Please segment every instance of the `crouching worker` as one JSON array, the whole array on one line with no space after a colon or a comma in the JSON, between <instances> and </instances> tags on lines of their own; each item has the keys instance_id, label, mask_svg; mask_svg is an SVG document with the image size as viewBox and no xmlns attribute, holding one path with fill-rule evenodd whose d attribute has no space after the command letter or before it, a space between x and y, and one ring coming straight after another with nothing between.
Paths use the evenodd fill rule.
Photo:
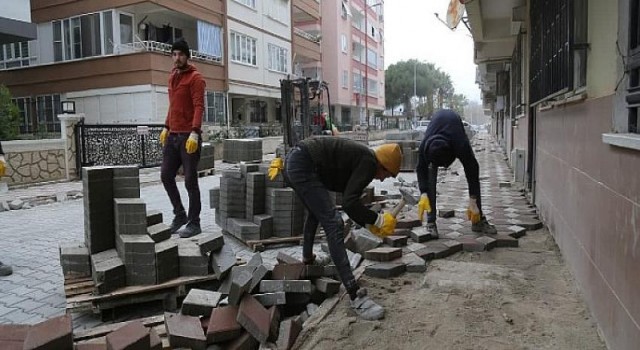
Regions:
<instances>
[{"instance_id":1,"label":"crouching worker","mask_svg":"<svg viewBox=\"0 0 640 350\"><path fill-rule=\"evenodd\" d=\"M351 219L380 237L385 237L394 233L397 220L389 213L380 214L368 209L361 203L360 198L366 186L374 179L383 180L389 177L395 177L399 172L402 156L399 144L386 144L379 147L375 152L364 145L348 139L329 137L318 137L304 140L288 153L284 166L284 178L294 190L305 206L308 213L304 226L303 261L307 264L312 264L316 258L312 252L315 234L320 223L326 234L331 257L338 271L341 280L351 298L350 304L358 316L367 320L376 320L384 317L384 308L375 302L368 296L365 288L359 288L351 270L344 243L344 223L330 196L329 191L342 193L343 209Z\"/></svg>"}]
</instances>

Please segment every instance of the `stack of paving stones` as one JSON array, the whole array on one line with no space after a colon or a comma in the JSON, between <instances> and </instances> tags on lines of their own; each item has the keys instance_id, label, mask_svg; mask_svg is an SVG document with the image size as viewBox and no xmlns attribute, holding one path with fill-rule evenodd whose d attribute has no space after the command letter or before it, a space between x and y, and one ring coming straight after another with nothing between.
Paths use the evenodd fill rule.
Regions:
<instances>
[{"instance_id":1,"label":"stack of paving stones","mask_svg":"<svg viewBox=\"0 0 640 350\"><path fill-rule=\"evenodd\" d=\"M262 149L262 139L225 139L223 145L223 161L228 163L249 162L260 162L263 156Z\"/></svg>"},{"instance_id":2,"label":"stack of paving stones","mask_svg":"<svg viewBox=\"0 0 640 350\"><path fill-rule=\"evenodd\" d=\"M203 143L202 145L200 157L198 164L197 170L200 171L211 169L214 169L215 165L215 157L214 159L215 148L213 144L207 143Z\"/></svg>"},{"instance_id":3,"label":"stack of paving stones","mask_svg":"<svg viewBox=\"0 0 640 350\"><path fill-rule=\"evenodd\" d=\"M83 168L83 184L85 215L85 243L65 243L60 246L60 259L65 280L93 277L95 285L95 293L100 294L108 293L128 285L153 285L163 283L181 276L205 276L214 273L221 277L235 264L235 256L229 247L225 247L222 232L204 233L188 239L171 238L169 226L163 223L161 212L154 211L147 212L146 203L140 199L139 170L136 166L120 166L116 167L95 167Z\"/></svg>"},{"instance_id":4,"label":"stack of paving stones","mask_svg":"<svg viewBox=\"0 0 640 350\"><path fill-rule=\"evenodd\" d=\"M261 345L271 348L290 349L302 329L303 324L318 308L325 299L338 293L340 288L340 283L336 278L336 266L306 265L285 253L279 253L277 257L278 262L271 270L264 264L260 254L255 254L246 265L234 267L217 291L191 289L182 304L180 313L165 313L165 324L170 347L177 348L204 349L208 346L217 346L224 349L257 349Z\"/></svg>"},{"instance_id":5,"label":"stack of paving stones","mask_svg":"<svg viewBox=\"0 0 640 350\"><path fill-rule=\"evenodd\" d=\"M210 190L210 205L215 211L215 222L223 231L243 241L266 239L273 237L290 237L300 235L303 227L305 211L304 207L292 188L286 187L281 173L273 181L267 178L269 164L249 164L242 162L237 166L223 171L220 186Z\"/></svg>"}]
</instances>

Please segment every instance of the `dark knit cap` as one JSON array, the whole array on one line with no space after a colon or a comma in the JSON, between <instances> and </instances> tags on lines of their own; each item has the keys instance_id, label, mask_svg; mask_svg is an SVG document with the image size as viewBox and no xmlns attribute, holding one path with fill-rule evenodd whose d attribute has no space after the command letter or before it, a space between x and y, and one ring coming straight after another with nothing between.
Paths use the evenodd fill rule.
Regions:
<instances>
[{"instance_id":1,"label":"dark knit cap","mask_svg":"<svg viewBox=\"0 0 640 350\"><path fill-rule=\"evenodd\" d=\"M182 39L178 39L180 40L175 41L172 46L171 51L172 52L176 50L180 51L185 54L189 59L190 57L190 51L188 43L184 40Z\"/></svg>"},{"instance_id":2,"label":"dark knit cap","mask_svg":"<svg viewBox=\"0 0 640 350\"><path fill-rule=\"evenodd\" d=\"M449 144L445 139L440 138L436 138L428 144L427 153L427 159L432 163L437 166L448 167L452 164L455 159L453 152Z\"/></svg>"}]
</instances>

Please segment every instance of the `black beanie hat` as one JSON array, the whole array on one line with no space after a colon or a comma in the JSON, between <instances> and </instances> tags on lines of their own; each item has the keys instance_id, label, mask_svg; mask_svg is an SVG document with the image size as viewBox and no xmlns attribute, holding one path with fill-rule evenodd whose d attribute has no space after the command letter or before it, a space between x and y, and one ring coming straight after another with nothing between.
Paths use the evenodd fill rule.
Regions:
<instances>
[{"instance_id":1,"label":"black beanie hat","mask_svg":"<svg viewBox=\"0 0 640 350\"><path fill-rule=\"evenodd\" d=\"M435 138L428 144L427 153L427 159L432 163L437 166L449 167L455 159L453 152L449 144L445 139L439 138Z\"/></svg>"},{"instance_id":2,"label":"black beanie hat","mask_svg":"<svg viewBox=\"0 0 640 350\"><path fill-rule=\"evenodd\" d=\"M180 40L175 41L172 46L171 51L172 52L176 50L183 52L186 56L188 58L190 58L190 51L188 43L183 39L178 39Z\"/></svg>"}]
</instances>

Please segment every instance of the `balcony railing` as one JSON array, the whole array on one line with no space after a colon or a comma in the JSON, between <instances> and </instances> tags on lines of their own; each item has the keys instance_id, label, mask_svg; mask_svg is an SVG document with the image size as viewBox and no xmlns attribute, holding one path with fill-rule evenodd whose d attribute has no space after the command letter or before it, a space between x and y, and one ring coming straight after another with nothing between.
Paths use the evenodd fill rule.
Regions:
<instances>
[{"instance_id":1,"label":"balcony railing","mask_svg":"<svg viewBox=\"0 0 640 350\"><path fill-rule=\"evenodd\" d=\"M135 41L137 42L126 44L121 44L116 47L116 52L121 53L140 52L144 51L165 53L170 55L172 45L170 44L153 41ZM222 61L222 56L217 56L190 49L191 59L199 61L221 63Z\"/></svg>"},{"instance_id":2,"label":"balcony railing","mask_svg":"<svg viewBox=\"0 0 640 350\"><path fill-rule=\"evenodd\" d=\"M301 29L297 28L294 27L294 33L306 39L316 43L320 43L320 38L318 35L314 35L307 32Z\"/></svg>"}]
</instances>

